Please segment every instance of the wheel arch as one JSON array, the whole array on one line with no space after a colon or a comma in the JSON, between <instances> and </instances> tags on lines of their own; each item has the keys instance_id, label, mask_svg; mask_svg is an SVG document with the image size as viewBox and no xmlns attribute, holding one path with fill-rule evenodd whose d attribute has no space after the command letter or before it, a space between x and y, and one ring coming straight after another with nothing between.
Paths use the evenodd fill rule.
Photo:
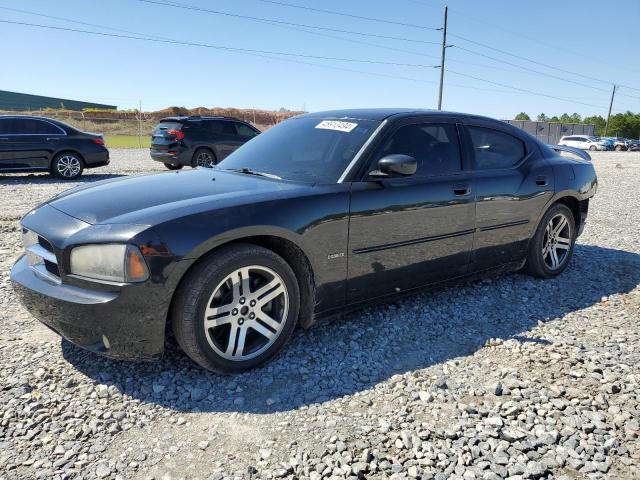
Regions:
<instances>
[{"instance_id":1,"label":"wheel arch","mask_svg":"<svg viewBox=\"0 0 640 480\"><path fill-rule=\"evenodd\" d=\"M183 271L179 273L179 278L175 282L171 300L167 315L166 328L170 329L171 310L177 293L182 286L188 273L197 266L225 247L232 245L243 244L257 245L270 250L282 257L289 265L295 273L301 295L300 302L299 324L304 328L310 327L314 322L315 292L315 281L314 270L310 260L301 247L290 239L281 236L270 234L262 235L248 235L235 238L219 243L203 252Z\"/></svg>"}]
</instances>

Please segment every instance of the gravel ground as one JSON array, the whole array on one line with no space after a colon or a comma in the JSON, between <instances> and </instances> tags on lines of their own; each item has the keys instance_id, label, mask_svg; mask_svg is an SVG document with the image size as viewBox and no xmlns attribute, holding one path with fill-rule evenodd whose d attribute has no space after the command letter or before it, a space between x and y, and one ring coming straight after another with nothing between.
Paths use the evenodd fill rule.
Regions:
<instances>
[{"instance_id":1,"label":"gravel ground","mask_svg":"<svg viewBox=\"0 0 640 480\"><path fill-rule=\"evenodd\" d=\"M597 153L593 155L601 189L592 202L588 224L568 270L557 279L545 281L514 274L420 294L390 304L364 310L296 334L283 354L264 368L234 377L223 377L200 370L173 347L160 363L131 363L111 361L76 348L45 329L17 303L8 281L10 264L20 250L18 219L36 204L71 185L42 175L0 176L0 451L0 478L153 478L157 479L290 478L318 480L322 478L522 479L527 478L640 478L640 192L640 153ZM163 169L148 158L146 151L113 151L110 167L87 172L82 181Z\"/></svg>"}]
</instances>

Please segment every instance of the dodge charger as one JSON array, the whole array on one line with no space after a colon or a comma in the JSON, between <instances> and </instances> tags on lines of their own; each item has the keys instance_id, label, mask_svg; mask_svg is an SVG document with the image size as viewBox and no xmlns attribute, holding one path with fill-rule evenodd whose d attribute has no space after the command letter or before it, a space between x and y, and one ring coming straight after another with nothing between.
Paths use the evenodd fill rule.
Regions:
<instances>
[{"instance_id":1,"label":"dodge charger","mask_svg":"<svg viewBox=\"0 0 640 480\"><path fill-rule=\"evenodd\" d=\"M492 272L523 271L540 278L556 277L569 266L576 239L585 226L590 198L596 193L597 179L588 153L565 147L549 147L525 132L499 121L474 115L409 109L362 109L305 114L283 122L238 149L212 169L199 169L112 179L67 190L29 212L21 221L25 251L12 268L11 280L23 304L40 321L70 341L86 349L120 359L155 359L162 355L167 332L173 331L180 348L200 366L223 374L254 368L272 358L285 344L298 324L306 329L318 319L427 286Z\"/></svg>"}]
</instances>

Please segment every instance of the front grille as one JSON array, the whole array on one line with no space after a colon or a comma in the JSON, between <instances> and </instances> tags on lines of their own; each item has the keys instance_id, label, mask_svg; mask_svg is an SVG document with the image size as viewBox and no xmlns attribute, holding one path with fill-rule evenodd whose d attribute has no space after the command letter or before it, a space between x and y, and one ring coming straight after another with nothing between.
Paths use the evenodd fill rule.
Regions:
<instances>
[{"instance_id":1,"label":"front grille","mask_svg":"<svg viewBox=\"0 0 640 480\"><path fill-rule=\"evenodd\" d=\"M52 244L42 236L23 227L23 242L30 267L40 276L60 284L60 273L56 254Z\"/></svg>"},{"instance_id":2,"label":"front grille","mask_svg":"<svg viewBox=\"0 0 640 480\"><path fill-rule=\"evenodd\" d=\"M55 277L60 277L60 274L59 269L57 264L47 260L44 260L44 264L47 271L53 275L57 276Z\"/></svg>"},{"instance_id":3,"label":"front grille","mask_svg":"<svg viewBox=\"0 0 640 480\"><path fill-rule=\"evenodd\" d=\"M50 242L49 242L44 238L42 236L38 236L38 244L44 248L46 250L52 253L54 253L54 251L53 247Z\"/></svg>"}]
</instances>

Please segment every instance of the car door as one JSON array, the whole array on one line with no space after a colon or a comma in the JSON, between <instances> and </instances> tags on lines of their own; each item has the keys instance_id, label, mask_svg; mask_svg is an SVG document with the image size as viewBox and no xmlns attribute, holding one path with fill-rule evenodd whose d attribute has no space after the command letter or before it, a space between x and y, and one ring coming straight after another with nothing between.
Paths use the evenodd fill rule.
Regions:
<instances>
[{"instance_id":1,"label":"car door","mask_svg":"<svg viewBox=\"0 0 640 480\"><path fill-rule=\"evenodd\" d=\"M4 119L4 128L7 134L0 135L2 147L2 168L11 169L45 169L49 168L50 149L44 127L49 123L38 119L16 117Z\"/></svg>"},{"instance_id":2,"label":"car door","mask_svg":"<svg viewBox=\"0 0 640 480\"><path fill-rule=\"evenodd\" d=\"M456 123L443 120L432 122L424 118L405 120L385 135L371 156L368 172L376 169L378 160L384 156L394 154L409 155L417 159L417 171L413 176L401 178L371 179L365 174L361 181L352 183L349 236L348 281L348 301L352 303L405 290L466 274L472 245L475 217L475 206L471 174L462 167L461 147Z\"/></svg>"},{"instance_id":3,"label":"car door","mask_svg":"<svg viewBox=\"0 0 640 480\"><path fill-rule=\"evenodd\" d=\"M257 136L260 132L246 124L238 122L236 122L235 126L239 140L239 144L237 148L248 141Z\"/></svg>"},{"instance_id":4,"label":"car door","mask_svg":"<svg viewBox=\"0 0 640 480\"><path fill-rule=\"evenodd\" d=\"M205 122L205 129L208 136L208 140L216 155L217 160L220 161L227 157L231 153L241 144L238 137L236 129L232 121L222 120L209 120Z\"/></svg>"},{"instance_id":5,"label":"car door","mask_svg":"<svg viewBox=\"0 0 640 480\"><path fill-rule=\"evenodd\" d=\"M473 172L476 195L476 229L470 271L478 271L513 262L519 262L526 257L528 242L537 226L536 222L544 207L553 195L554 176L552 168L544 158L534 142L521 136L515 131L492 122L477 121L465 124L465 137L466 149Z\"/></svg>"}]
</instances>

